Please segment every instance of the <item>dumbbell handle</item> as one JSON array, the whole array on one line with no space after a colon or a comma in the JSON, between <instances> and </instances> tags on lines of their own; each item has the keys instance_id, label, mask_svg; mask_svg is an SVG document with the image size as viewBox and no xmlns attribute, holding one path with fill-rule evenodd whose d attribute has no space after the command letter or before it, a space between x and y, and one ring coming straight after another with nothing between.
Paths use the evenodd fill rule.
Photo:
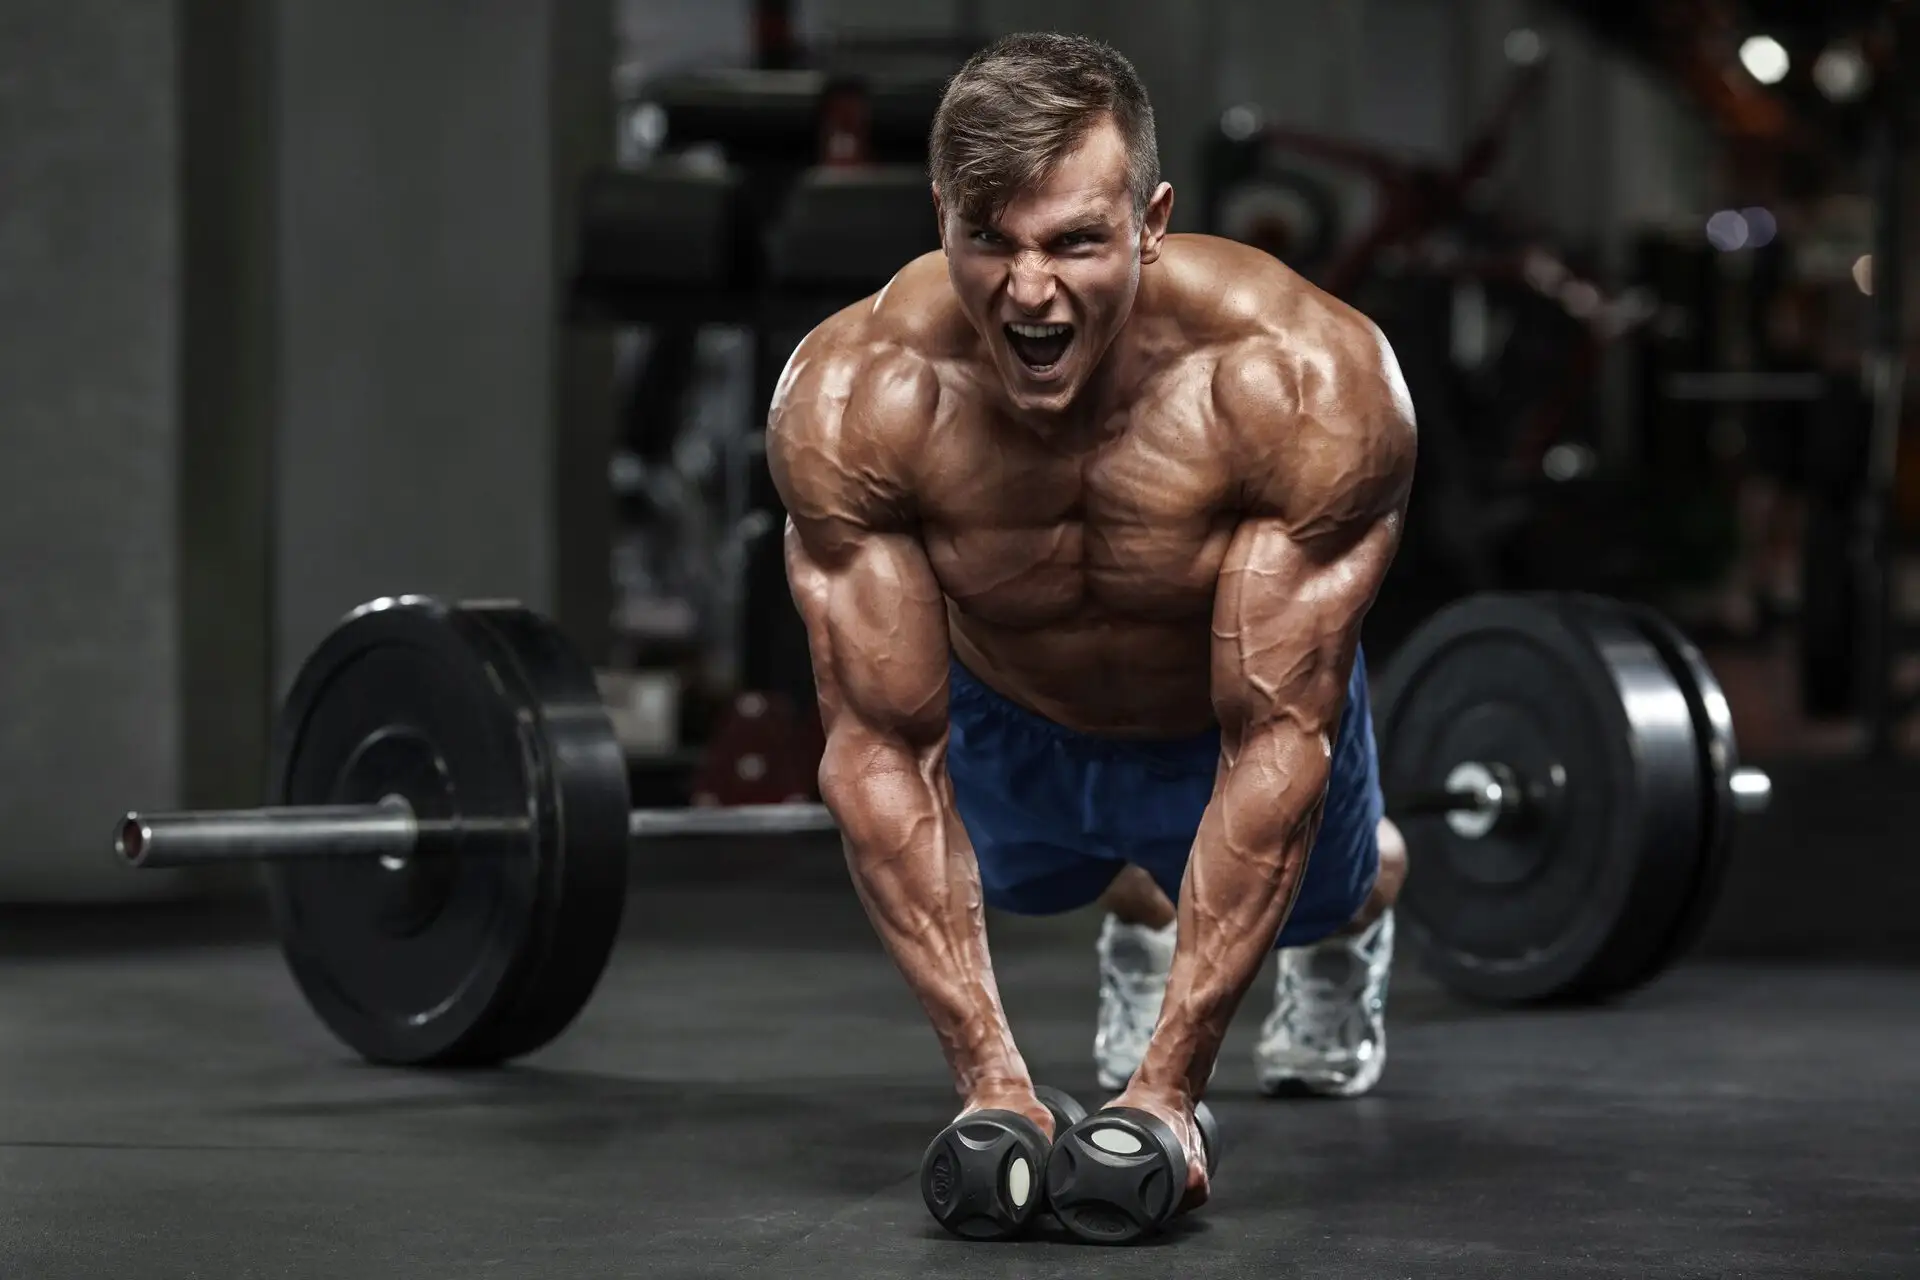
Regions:
<instances>
[{"instance_id":1,"label":"dumbbell handle","mask_svg":"<svg viewBox=\"0 0 1920 1280\"><path fill-rule=\"evenodd\" d=\"M401 799L371 805L265 808L242 810L127 814L115 833L114 850L128 865L143 869L164 869L217 863L354 857L402 860L421 850L473 836L525 836L525 818L422 819ZM836 825L822 804L793 803L712 807L636 809L629 814L629 837L785 835L835 831Z\"/></svg>"}]
</instances>

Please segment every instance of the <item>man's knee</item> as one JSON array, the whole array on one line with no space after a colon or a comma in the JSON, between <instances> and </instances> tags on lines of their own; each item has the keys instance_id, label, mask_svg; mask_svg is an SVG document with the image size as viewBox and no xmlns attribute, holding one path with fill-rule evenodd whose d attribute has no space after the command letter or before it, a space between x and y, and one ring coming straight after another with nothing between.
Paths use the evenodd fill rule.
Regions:
<instances>
[{"instance_id":1,"label":"man's knee","mask_svg":"<svg viewBox=\"0 0 1920 1280\"><path fill-rule=\"evenodd\" d=\"M1137 865L1127 864L1100 897L1101 905L1123 923L1141 925L1151 928L1163 928L1175 919L1177 908L1149 873Z\"/></svg>"},{"instance_id":2,"label":"man's knee","mask_svg":"<svg viewBox=\"0 0 1920 1280\"><path fill-rule=\"evenodd\" d=\"M1407 846L1403 835L1391 819L1383 817L1377 825L1378 870L1373 888L1346 932L1358 933L1368 928L1396 902L1406 877L1408 866Z\"/></svg>"},{"instance_id":3,"label":"man's knee","mask_svg":"<svg viewBox=\"0 0 1920 1280\"><path fill-rule=\"evenodd\" d=\"M1393 893L1396 897L1400 886L1404 881L1408 866L1408 853L1403 833L1390 818L1381 817L1376 832L1380 861L1380 881L1384 883L1390 880Z\"/></svg>"}]
</instances>

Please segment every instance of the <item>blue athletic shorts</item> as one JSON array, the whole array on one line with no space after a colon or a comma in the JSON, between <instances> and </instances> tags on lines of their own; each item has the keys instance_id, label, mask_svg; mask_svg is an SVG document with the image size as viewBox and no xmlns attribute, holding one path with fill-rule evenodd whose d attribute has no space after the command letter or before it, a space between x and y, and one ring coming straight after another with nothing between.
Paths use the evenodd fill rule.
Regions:
<instances>
[{"instance_id":1,"label":"blue athletic shorts","mask_svg":"<svg viewBox=\"0 0 1920 1280\"><path fill-rule=\"evenodd\" d=\"M1219 730L1175 740L1124 740L1087 735L1056 724L990 690L956 661L951 667L949 766L959 811L974 845L987 904L1015 914L1044 915L1073 910L1095 901L1127 862L1144 868L1176 903L1198 825L1212 796L1220 751ZM1275 945L1299 946L1334 934L1349 924L1370 893L1378 872L1377 828L1383 809L1363 658L1356 659L1334 752L1324 815L1293 911Z\"/></svg>"}]
</instances>

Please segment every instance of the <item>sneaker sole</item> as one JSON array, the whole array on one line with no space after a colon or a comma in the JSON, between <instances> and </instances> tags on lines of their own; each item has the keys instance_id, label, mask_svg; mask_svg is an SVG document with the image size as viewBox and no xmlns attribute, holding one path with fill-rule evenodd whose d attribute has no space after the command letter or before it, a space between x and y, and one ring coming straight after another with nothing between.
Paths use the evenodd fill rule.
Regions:
<instances>
[{"instance_id":1,"label":"sneaker sole","mask_svg":"<svg viewBox=\"0 0 1920 1280\"><path fill-rule=\"evenodd\" d=\"M1312 1096L1339 1099L1349 1099L1366 1094L1376 1086L1384 1071L1385 1056L1384 1051L1348 1082L1337 1078L1270 1074L1266 1070L1257 1069L1259 1090L1266 1098Z\"/></svg>"}]
</instances>

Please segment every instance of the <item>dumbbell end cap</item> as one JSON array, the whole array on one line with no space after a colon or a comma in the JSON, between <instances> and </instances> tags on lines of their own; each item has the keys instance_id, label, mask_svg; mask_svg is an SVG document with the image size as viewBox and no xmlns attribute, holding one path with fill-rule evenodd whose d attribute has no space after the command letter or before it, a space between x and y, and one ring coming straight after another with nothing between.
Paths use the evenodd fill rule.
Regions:
<instances>
[{"instance_id":1,"label":"dumbbell end cap","mask_svg":"<svg viewBox=\"0 0 1920 1280\"><path fill-rule=\"evenodd\" d=\"M1728 782L1734 807L1739 812L1745 814L1756 814L1765 812L1770 806L1772 789L1770 776L1763 770L1750 767L1742 767L1734 771Z\"/></svg>"}]
</instances>

